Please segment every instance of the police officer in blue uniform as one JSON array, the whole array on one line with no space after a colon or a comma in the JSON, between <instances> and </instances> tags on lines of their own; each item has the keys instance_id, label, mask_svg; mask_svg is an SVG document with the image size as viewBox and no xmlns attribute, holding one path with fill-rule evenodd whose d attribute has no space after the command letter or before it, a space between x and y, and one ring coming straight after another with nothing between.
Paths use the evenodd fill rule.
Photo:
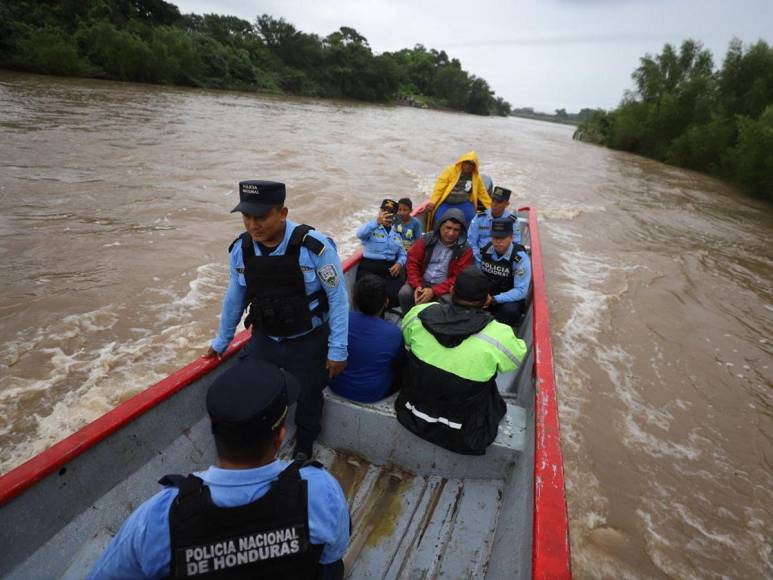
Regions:
<instances>
[{"instance_id":1,"label":"police officer in blue uniform","mask_svg":"<svg viewBox=\"0 0 773 580\"><path fill-rule=\"evenodd\" d=\"M398 210L398 203L390 199L383 199L376 219L372 219L361 226L356 233L363 245L363 256L358 265L357 280L366 274L377 275L385 281L389 307L396 307L398 303L398 293L404 281L405 276L404 271L407 255L400 232L395 227L394 223Z\"/></svg>"},{"instance_id":2,"label":"police officer in blue uniform","mask_svg":"<svg viewBox=\"0 0 773 580\"><path fill-rule=\"evenodd\" d=\"M320 464L311 461L287 463L276 458L285 434L284 422L288 409L302 388L293 375L269 363L242 355L233 366L215 380L207 393L206 403L219 464L188 476L168 475L159 482L167 486L144 503L130 515L94 566L89 579L218 577L235 578L341 578L344 572L342 558L347 548L351 523L345 497L339 484Z\"/></svg>"},{"instance_id":3,"label":"police officer in blue uniform","mask_svg":"<svg viewBox=\"0 0 773 580\"><path fill-rule=\"evenodd\" d=\"M508 207L510 202L511 190L499 186L495 186L491 195L492 202L491 207L476 215L472 221L468 231L468 242L472 249L475 259L479 262L481 248L491 241L491 224L494 219L510 219L515 243L521 244L521 235L516 216L509 212Z\"/></svg>"},{"instance_id":4,"label":"police officer in blue uniform","mask_svg":"<svg viewBox=\"0 0 773 580\"><path fill-rule=\"evenodd\" d=\"M491 224L491 239L480 251L480 257L477 261L478 267L486 274L490 281L490 294L485 305L498 321L515 327L520 323L529 289L531 278L530 259L523 246L513 241L512 219L494 219Z\"/></svg>"},{"instance_id":5,"label":"police officer in blue uniform","mask_svg":"<svg viewBox=\"0 0 773 580\"><path fill-rule=\"evenodd\" d=\"M225 295L219 331L206 356L221 356L231 341L244 311L249 308L244 326L252 328L252 337L245 349L251 356L271 362L295 374L303 387L296 410L296 443L294 457L311 458L314 443L319 433L323 404L323 392L328 380L341 372L346 365L349 303L340 260L332 240L307 226L287 219L288 210L284 205L286 193L284 183L248 179L239 183L240 202L232 212L242 212L245 232L230 245L230 281Z\"/></svg>"}]
</instances>

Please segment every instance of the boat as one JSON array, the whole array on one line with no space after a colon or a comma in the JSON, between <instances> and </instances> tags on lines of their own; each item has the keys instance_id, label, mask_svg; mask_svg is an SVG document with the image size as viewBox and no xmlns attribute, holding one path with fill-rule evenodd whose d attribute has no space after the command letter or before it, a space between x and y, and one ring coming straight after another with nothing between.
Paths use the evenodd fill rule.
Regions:
<instances>
[{"instance_id":1,"label":"boat","mask_svg":"<svg viewBox=\"0 0 773 580\"><path fill-rule=\"evenodd\" d=\"M528 343L528 355L516 371L498 376L498 386L508 406L495 441L482 456L460 455L426 442L402 427L395 418L394 396L374 404L362 404L339 398L327 389L322 431L314 455L337 477L348 499L352 517L352 537L344 560L348 578L571 578L569 538L547 301L536 212L532 207L520 207L517 214L532 261L533 282L527 312L517 334ZM234 355L249 339L249 330L238 333L222 360L200 358L154 385L0 478L0 546L0 576L8 578L83 578L131 511L160 489L156 481L163 475L204 469L216 459L205 407L205 393L211 382L235 361ZM353 285L361 252L344 261L345 281ZM281 452L286 458L291 452L293 424L288 420L288 436ZM426 202L415 211L422 215Z\"/></svg>"}]
</instances>

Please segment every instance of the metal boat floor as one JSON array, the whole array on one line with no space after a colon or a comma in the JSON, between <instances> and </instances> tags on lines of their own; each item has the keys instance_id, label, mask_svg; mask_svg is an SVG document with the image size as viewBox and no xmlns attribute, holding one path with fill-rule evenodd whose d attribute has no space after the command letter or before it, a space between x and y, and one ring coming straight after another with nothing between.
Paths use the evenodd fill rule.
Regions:
<instances>
[{"instance_id":1,"label":"metal boat floor","mask_svg":"<svg viewBox=\"0 0 773 580\"><path fill-rule=\"evenodd\" d=\"M347 576L353 578L479 578L485 576L502 502L504 480L452 479L435 476L418 476L393 466L375 466L360 457L317 445L315 457L328 468L341 484L348 501L352 518L352 534L345 560Z\"/></svg>"}]
</instances>

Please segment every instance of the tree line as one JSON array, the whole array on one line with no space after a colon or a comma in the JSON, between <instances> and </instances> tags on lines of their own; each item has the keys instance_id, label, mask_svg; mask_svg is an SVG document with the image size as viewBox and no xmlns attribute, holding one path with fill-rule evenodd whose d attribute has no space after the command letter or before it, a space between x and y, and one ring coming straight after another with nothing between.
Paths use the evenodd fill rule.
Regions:
<instances>
[{"instance_id":1,"label":"tree line","mask_svg":"<svg viewBox=\"0 0 773 580\"><path fill-rule=\"evenodd\" d=\"M374 53L365 37L346 25L324 38L297 30L291 23L263 14L252 23L234 16L182 14L174 4L159 0L6 0L0 4L0 67L49 74L222 89L277 92L316 97L341 97L369 101L391 101L399 99L482 115L509 115L512 106L495 94L485 80L463 70L458 59L421 45L395 52Z\"/></svg>"},{"instance_id":2,"label":"tree line","mask_svg":"<svg viewBox=\"0 0 773 580\"><path fill-rule=\"evenodd\" d=\"M715 71L712 54L696 41L686 39L678 50L668 43L658 55L645 55L632 75L635 89L627 91L620 105L610 112L597 111L576 130L575 138L595 142L612 148L629 151L679 166L707 173L738 183L748 192L773 201L773 48L761 40L747 47L736 38L730 44L721 67Z\"/></svg>"}]
</instances>

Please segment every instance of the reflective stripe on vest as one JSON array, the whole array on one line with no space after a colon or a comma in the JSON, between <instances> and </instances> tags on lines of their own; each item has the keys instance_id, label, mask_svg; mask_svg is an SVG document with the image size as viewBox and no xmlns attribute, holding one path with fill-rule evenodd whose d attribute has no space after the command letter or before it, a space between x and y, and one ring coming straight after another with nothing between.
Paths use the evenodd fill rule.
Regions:
<instances>
[{"instance_id":1,"label":"reflective stripe on vest","mask_svg":"<svg viewBox=\"0 0 773 580\"><path fill-rule=\"evenodd\" d=\"M490 344L496 348L501 352L507 356L516 366L520 364L519 359L508 349L501 343L492 337L488 335L481 331L481 332L471 336L471 338L476 338Z\"/></svg>"},{"instance_id":2,"label":"reflective stripe on vest","mask_svg":"<svg viewBox=\"0 0 773 580\"><path fill-rule=\"evenodd\" d=\"M433 417L420 411L408 401L405 402L405 407L412 412L413 415L429 423L441 423L453 429L460 430L462 427L462 423L455 422L443 417Z\"/></svg>"}]
</instances>

